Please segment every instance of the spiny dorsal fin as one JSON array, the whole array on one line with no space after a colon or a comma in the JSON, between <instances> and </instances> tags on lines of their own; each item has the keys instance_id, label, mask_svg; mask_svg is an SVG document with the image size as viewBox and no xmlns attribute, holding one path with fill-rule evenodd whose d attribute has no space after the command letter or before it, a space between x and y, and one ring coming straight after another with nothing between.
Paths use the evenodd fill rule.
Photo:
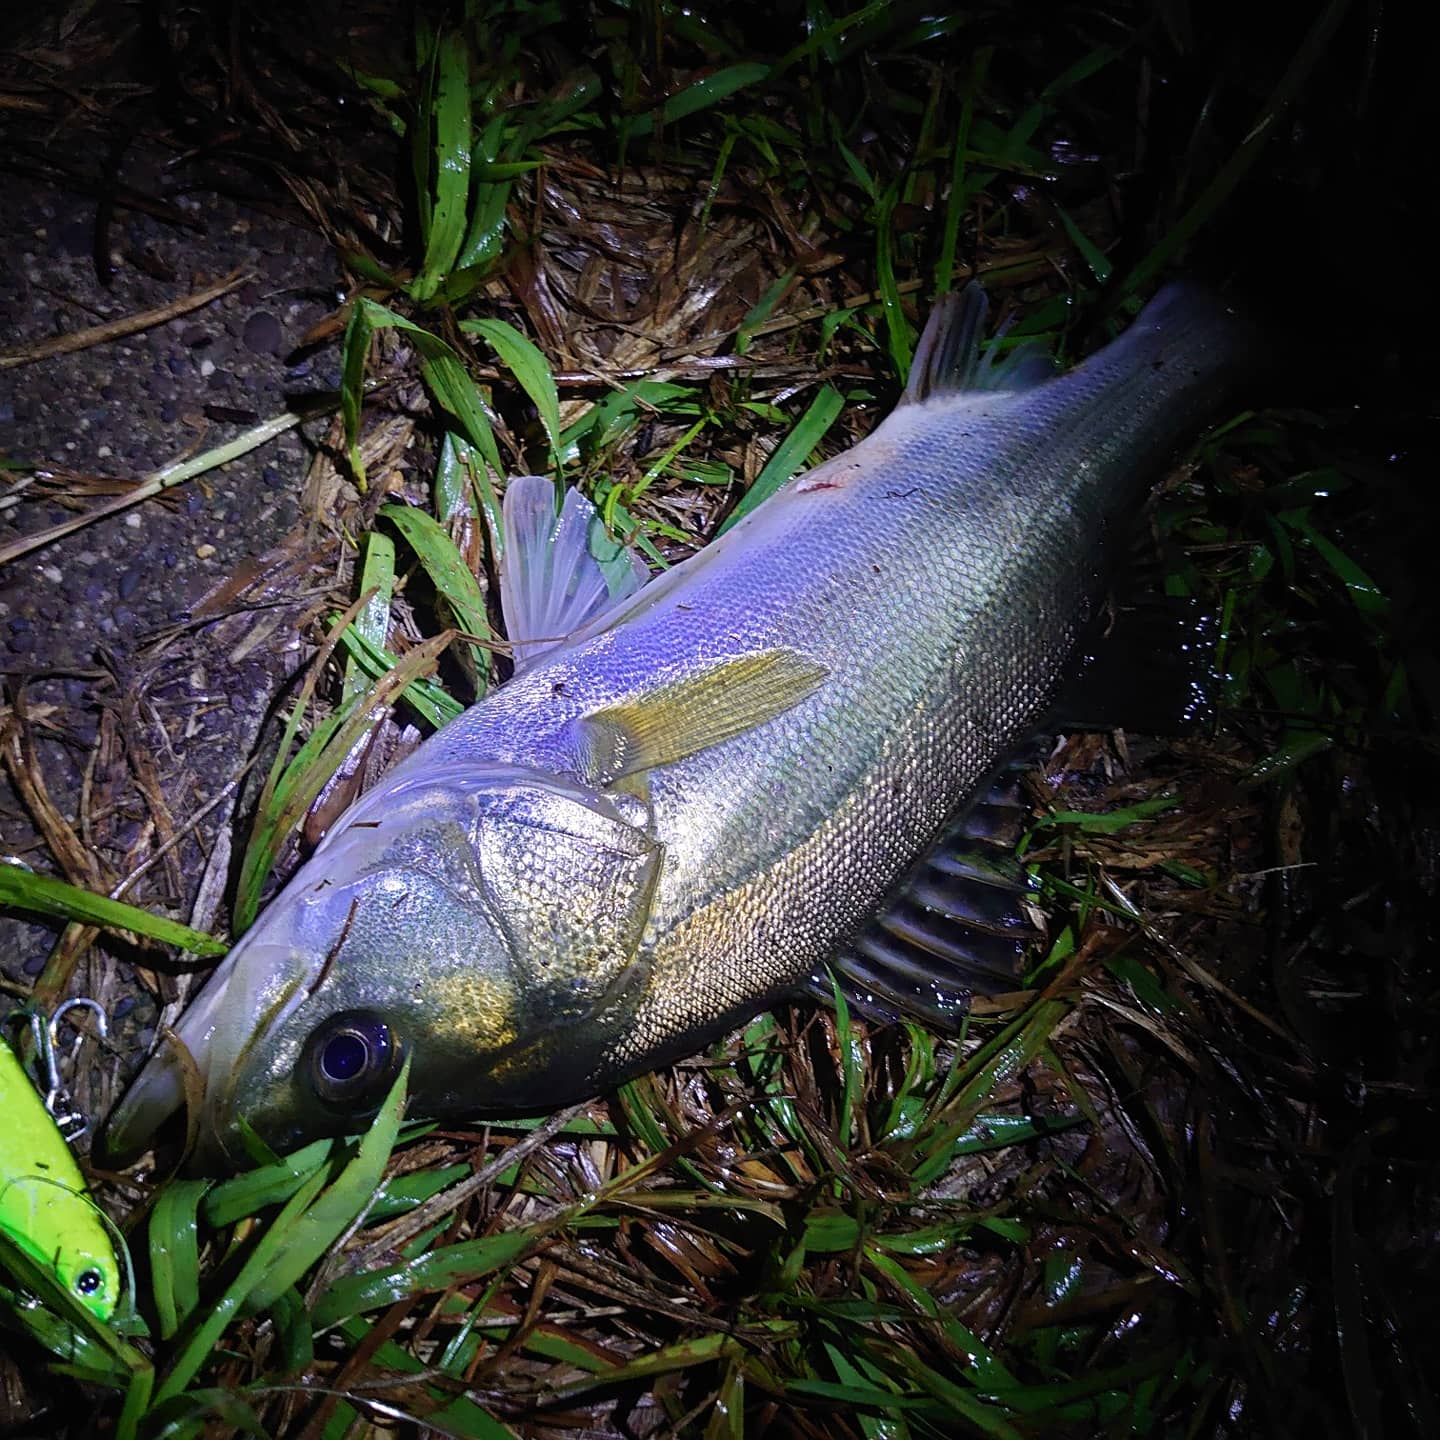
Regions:
<instances>
[{"instance_id":1,"label":"spiny dorsal fin","mask_svg":"<svg viewBox=\"0 0 1440 1440\"><path fill-rule=\"evenodd\" d=\"M1007 772L967 810L897 886L877 917L809 983L811 994L830 1003L837 983L851 1011L886 1024L907 1015L953 1033L967 1012L973 993L996 994L1017 988L1025 951L1041 934L1028 910L1035 886L1013 854L1025 816L1015 775Z\"/></svg>"},{"instance_id":2,"label":"spiny dorsal fin","mask_svg":"<svg viewBox=\"0 0 1440 1440\"><path fill-rule=\"evenodd\" d=\"M1023 341L1001 356L994 342L982 355L981 345L985 334L990 306L980 282L972 280L958 295L948 294L936 301L918 343L902 403L919 403L939 395L971 391L1002 392L1027 389L1052 377L1055 369L1046 349L1038 341ZM996 343L1002 338L1007 324L995 337Z\"/></svg>"},{"instance_id":3,"label":"spiny dorsal fin","mask_svg":"<svg viewBox=\"0 0 1440 1440\"><path fill-rule=\"evenodd\" d=\"M650 576L641 558L606 534L592 504L575 489L568 489L557 515L555 485L543 476L523 476L509 480L503 504L504 539L500 569L501 605L517 674L582 626L640 589Z\"/></svg>"},{"instance_id":4,"label":"spiny dorsal fin","mask_svg":"<svg viewBox=\"0 0 1440 1440\"><path fill-rule=\"evenodd\" d=\"M575 771L586 783L603 786L677 760L734 737L775 718L807 697L827 676L827 668L792 649L778 648L717 662L697 674L681 678L649 694L590 713L570 724Z\"/></svg>"}]
</instances>

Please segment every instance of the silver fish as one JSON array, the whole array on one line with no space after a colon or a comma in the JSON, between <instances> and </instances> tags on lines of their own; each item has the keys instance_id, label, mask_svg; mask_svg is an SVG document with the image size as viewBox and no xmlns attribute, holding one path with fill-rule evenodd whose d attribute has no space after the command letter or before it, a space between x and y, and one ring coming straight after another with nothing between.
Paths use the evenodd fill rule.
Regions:
<instances>
[{"instance_id":1,"label":"silver fish","mask_svg":"<svg viewBox=\"0 0 1440 1440\"><path fill-rule=\"evenodd\" d=\"M862 443L798 477L695 557L608 606L573 542L590 515L575 496L557 521L549 482L513 481L506 505L505 610L522 664L514 678L432 737L349 810L221 966L177 1028L206 1081L201 1137L209 1161L241 1160L240 1117L275 1149L359 1127L409 1055L412 1115L534 1111L580 1098L697 1048L805 983L851 944L962 803L1026 735L1050 697L1101 588L1106 542L1124 530L1159 468L1211 415L1242 357L1239 327L1218 302L1175 286L1161 293L1120 338L1065 375L1009 388L957 386L957 371L976 377L974 340L984 301L975 288L931 317L905 402ZM156 1054L111 1121L111 1149L135 1151L182 1098L177 1065L167 1051ZM964 979L939 967L927 1015L964 1005Z\"/></svg>"}]
</instances>

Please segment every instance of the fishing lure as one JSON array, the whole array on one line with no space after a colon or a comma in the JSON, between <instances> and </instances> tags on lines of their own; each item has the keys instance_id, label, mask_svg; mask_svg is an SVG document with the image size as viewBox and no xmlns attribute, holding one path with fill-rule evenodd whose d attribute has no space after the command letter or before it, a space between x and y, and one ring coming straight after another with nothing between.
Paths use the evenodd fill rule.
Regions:
<instances>
[{"instance_id":1,"label":"fishing lure","mask_svg":"<svg viewBox=\"0 0 1440 1440\"><path fill-rule=\"evenodd\" d=\"M120 1291L120 1271L116 1253L98 1209L89 1196L62 1124L73 1134L84 1129L84 1118L68 1112L53 1051L55 1030L60 1010L48 1026L35 1014L29 1018L50 1086L43 1100L7 1039L0 1034L0 1201L0 1232L60 1283L79 1303L103 1322L114 1312ZM82 1004L100 1010L91 1000Z\"/></svg>"}]
</instances>

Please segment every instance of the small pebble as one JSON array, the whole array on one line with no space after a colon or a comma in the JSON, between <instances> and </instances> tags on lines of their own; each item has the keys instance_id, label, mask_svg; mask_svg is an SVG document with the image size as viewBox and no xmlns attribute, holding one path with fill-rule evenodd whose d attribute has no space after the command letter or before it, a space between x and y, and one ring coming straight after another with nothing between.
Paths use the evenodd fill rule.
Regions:
<instances>
[{"instance_id":1,"label":"small pebble","mask_svg":"<svg viewBox=\"0 0 1440 1440\"><path fill-rule=\"evenodd\" d=\"M211 342L212 337L208 330L201 326L195 325L185 329L181 336L181 343L190 348L197 348L207 345Z\"/></svg>"},{"instance_id":2,"label":"small pebble","mask_svg":"<svg viewBox=\"0 0 1440 1440\"><path fill-rule=\"evenodd\" d=\"M253 313L248 317L243 328L242 339L247 348L257 354L276 354L283 344L283 332L278 319L270 312L261 310Z\"/></svg>"},{"instance_id":3,"label":"small pebble","mask_svg":"<svg viewBox=\"0 0 1440 1440\"><path fill-rule=\"evenodd\" d=\"M58 239L60 252L73 256L84 256L90 254L94 244L94 222L89 218L76 218L66 222L62 227Z\"/></svg>"},{"instance_id":4,"label":"small pebble","mask_svg":"<svg viewBox=\"0 0 1440 1440\"><path fill-rule=\"evenodd\" d=\"M207 543L196 547L195 552L196 557L203 560L208 559L214 556L216 552L216 546Z\"/></svg>"},{"instance_id":5,"label":"small pebble","mask_svg":"<svg viewBox=\"0 0 1440 1440\"><path fill-rule=\"evenodd\" d=\"M143 577L142 569L138 566L132 566L121 575L117 588L118 595L123 600L130 599L138 588Z\"/></svg>"}]
</instances>

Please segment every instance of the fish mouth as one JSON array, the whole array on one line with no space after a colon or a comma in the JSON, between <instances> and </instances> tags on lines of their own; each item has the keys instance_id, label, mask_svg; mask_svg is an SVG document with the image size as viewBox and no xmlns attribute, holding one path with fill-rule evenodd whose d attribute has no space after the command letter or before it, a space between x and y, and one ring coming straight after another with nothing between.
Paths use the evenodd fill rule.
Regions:
<instances>
[{"instance_id":1,"label":"fish mouth","mask_svg":"<svg viewBox=\"0 0 1440 1440\"><path fill-rule=\"evenodd\" d=\"M107 1121L103 1139L107 1157L117 1163L129 1163L144 1153L161 1127L191 1099L198 1100L198 1158L222 1156L235 1106L236 1081L243 1067L279 1020L307 993L306 981L315 968L312 959L287 944L268 942L257 935L233 948L146 1062ZM200 1096L190 1095L199 1080ZM194 1076L187 1087L187 1071Z\"/></svg>"}]
</instances>

